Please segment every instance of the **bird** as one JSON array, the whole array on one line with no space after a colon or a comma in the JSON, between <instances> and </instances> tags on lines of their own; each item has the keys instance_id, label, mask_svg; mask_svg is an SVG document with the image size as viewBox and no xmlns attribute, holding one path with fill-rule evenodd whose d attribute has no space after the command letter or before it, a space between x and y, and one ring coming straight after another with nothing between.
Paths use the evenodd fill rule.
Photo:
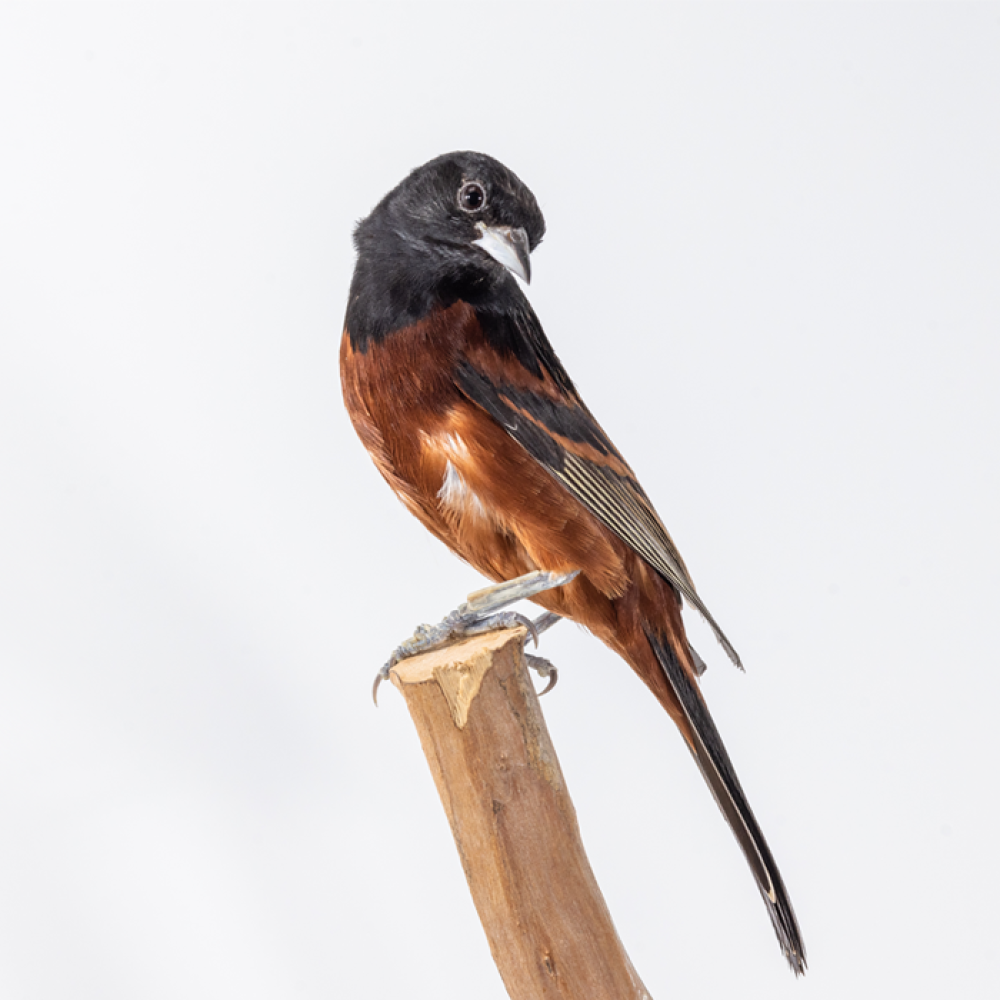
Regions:
<instances>
[{"instance_id":1,"label":"bird","mask_svg":"<svg viewBox=\"0 0 1000 1000\"><path fill-rule=\"evenodd\" d=\"M433 535L486 577L498 583L541 576L544 588L531 597L550 614L579 622L630 665L676 725L748 861L785 957L797 976L806 970L806 951L789 895L701 692L699 678L705 666L687 638L681 610L684 601L702 615L731 660L742 669L739 656L697 592L682 557L632 469L589 410L548 339L518 280L531 282L531 256L545 234L545 219L532 192L509 168L486 154L462 150L439 156L410 172L354 229L355 263L341 340L340 373L346 410L373 463L402 503Z\"/></svg>"}]
</instances>

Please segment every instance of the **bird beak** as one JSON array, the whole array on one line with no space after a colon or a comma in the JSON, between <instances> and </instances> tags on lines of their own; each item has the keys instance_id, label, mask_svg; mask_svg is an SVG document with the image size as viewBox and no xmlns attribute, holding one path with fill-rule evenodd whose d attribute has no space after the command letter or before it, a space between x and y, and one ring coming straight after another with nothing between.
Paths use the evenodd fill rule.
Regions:
<instances>
[{"instance_id":1,"label":"bird beak","mask_svg":"<svg viewBox=\"0 0 1000 1000\"><path fill-rule=\"evenodd\" d=\"M482 238L472 241L507 269L527 283L530 283L530 274L529 241L525 229L500 226L488 226L479 221L476 225Z\"/></svg>"}]
</instances>

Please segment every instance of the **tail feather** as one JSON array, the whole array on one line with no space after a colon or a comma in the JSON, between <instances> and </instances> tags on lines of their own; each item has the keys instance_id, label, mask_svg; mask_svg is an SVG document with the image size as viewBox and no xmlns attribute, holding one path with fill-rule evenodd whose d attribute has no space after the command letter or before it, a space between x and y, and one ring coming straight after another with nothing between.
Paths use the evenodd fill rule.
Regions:
<instances>
[{"instance_id":1,"label":"tail feather","mask_svg":"<svg viewBox=\"0 0 1000 1000\"><path fill-rule=\"evenodd\" d=\"M783 952L796 976L806 970L805 948L792 906L779 871L738 780L727 752L702 696L667 639L647 631L649 642L682 709L693 736L692 753L720 808L732 829L755 877Z\"/></svg>"}]
</instances>

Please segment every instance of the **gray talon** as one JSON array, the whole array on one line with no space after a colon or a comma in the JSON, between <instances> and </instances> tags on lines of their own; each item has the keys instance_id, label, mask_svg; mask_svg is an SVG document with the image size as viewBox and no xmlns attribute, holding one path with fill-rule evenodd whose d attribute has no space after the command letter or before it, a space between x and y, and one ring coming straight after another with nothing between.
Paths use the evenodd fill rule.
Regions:
<instances>
[{"instance_id":1,"label":"gray talon","mask_svg":"<svg viewBox=\"0 0 1000 1000\"><path fill-rule=\"evenodd\" d=\"M394 653L390 659L379 671L376 675L373 685L372 692L373 702L377 708L377 696L380 685L382 681L388 679L390 671L396 661Z\"/></svg>"},{"instance_id":2,"label":"gray talon","mask_svg":"<svg viewBox=\"0 0 1000 1000\"><path fill-rule=\"evenodd\" d=\"M533 621L534 628L533 633L539 636L563 619L562 617L552 612L545 612ZM527 638L525 644L527 646ZM538 644L536 639L536 646Z\"/></svg>"},{"instance_id":3,"label":"gray talon","mask_svg":"<svg viewBox=\"0 0 1000 1000\"><path fill-rule=\"evenodd\" d=\"M539 697L544 695L553 689L558 680L558 670L549 660L535 655L525 654L525 657L528 667L538 673L540 677L547 678L548 681L544 689L538 693Z\"/></svg>"}]
</instances>

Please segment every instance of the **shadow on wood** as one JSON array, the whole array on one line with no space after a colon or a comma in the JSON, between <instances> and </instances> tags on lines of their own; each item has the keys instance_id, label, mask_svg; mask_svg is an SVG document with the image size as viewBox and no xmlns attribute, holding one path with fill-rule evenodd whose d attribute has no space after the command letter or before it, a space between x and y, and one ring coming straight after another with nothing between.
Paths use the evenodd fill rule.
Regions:
<instances>
[{"instance_id":1,"label":"shadow on wood","mask_svg":"<svg viewBox=\"0 0 1000 1000\"><path fill-rule=\"evenodd\" d=\"M583 848L575 812L523 658L524 629L489 633L397 664L390 676L395 686L403 693L449 820L471 892L502 979L512 1000L604 1000L648 1000L649 996L621 944Z\"/></svg>"}]
</instances>

